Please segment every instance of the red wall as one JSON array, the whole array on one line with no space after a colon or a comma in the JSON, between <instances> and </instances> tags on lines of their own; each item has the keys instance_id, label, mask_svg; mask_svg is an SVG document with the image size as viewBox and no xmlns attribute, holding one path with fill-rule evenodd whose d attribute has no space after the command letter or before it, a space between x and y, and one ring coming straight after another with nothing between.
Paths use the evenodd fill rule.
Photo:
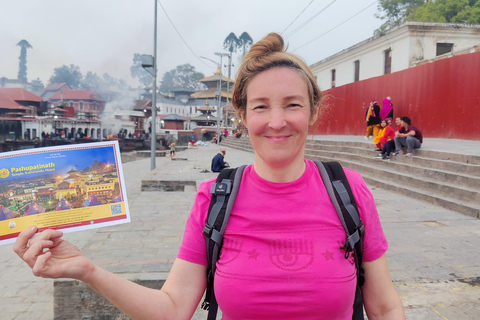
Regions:
<instances>
[{"instance_id":1,"label":"red wall","mask_svg":"<svg viewBox=\"0 0 480 320\"><path fill-rule=\"evenodd\" d=\"M366 127L365 118L365 108L374 98L381 107L384 97L390 96L394 107L394 116L407 116L412 119L412 123L420 129L425 137L466 139L475 140L480 140L480 51L476 52L447 58L394 73L357 82L323 91L324 97L322 114L311 131L316 134L347 135L363 135Z\"/></svg>"}]
</instances>

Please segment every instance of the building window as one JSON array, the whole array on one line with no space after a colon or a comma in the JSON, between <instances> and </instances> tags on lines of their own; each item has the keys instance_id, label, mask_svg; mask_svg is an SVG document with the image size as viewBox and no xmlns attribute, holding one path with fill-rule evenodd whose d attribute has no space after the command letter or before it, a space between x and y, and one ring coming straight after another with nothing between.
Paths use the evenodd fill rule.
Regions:
<instances>
[{"instance_id":1,"label":"building window","mask_svg":"<svg viewBox=\"0 0 480 320\"><path fill-rule=\"evenodd\" d=\"M74 107L74 103L72 102L69 103L70 107L74 108L72 107Z\"/></svg>"},{"instance_id":2,"label":"building window","mask_svg":"<svg viewBox=\"0 0 480 320\"><path fill-rule=\"evenodd\" d=\"M336 85L336 71L337 70L333 69L331 71L331 86L333 89Z\"/></svg>"},{"instance_id":3,"label":"building window","mask_svg":"<svg viewBox=\"0 0 480 320\"><path fill-rule=\"evenodd\" d=\"M93 103L93 110L97 110L97 108L96 103Z\"/></svg>"},{"instance_id":4,"label":"building window","mask_svg":"<svg viewBox=\"0 0 480 320\"><path fill-rule=\"evenodd\" d=\"M384 51L384 61L385 59L384 68L384 74L390 74L391 72L391 50L390 48Z\"/></svg>"},{"instance_id":5,"label":"building window","mask_svg":"<svg viewBox=\"0 0 480 320\"><path fill-rule=\"evenodd\" d=\"M360 66L360 62L361 61L357 60L355 61L354 62L354 81L359 81Z\"/></svg>"},{"instance_id":6,"label":"building window","mask_svg":"<svg viewBox=\"0 0 480 320\"><path fill-rule=\"evenodd\" d=\"M84 104L85 103L81 102L79 104L79 109L82 110L84 109Z\"/></svg>"},{"instance_id":7,"label":"building window","mask_svg":"<svg viewBox=\"0 0 480 320\"><path fill-rule=\"evenodd\" d=\"M436 56L442 55L443 54L448 53L453 51L453 43L437 43L436 48Z\"/></svg>"}]
</instances>

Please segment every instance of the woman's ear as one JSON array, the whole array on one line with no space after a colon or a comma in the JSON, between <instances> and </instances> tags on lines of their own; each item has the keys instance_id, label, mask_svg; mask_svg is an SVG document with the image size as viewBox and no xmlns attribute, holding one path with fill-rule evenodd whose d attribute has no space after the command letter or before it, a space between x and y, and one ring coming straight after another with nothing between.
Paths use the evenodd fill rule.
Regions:
<instances>
[{"instance_id":1,"label":"woman's ear","mask_svg":"<svg viewBox=\"0 0 480 320\"><path fill-rule=\"evenodd\" d=\"M244 114L243 112L241 115L241 120L244 126L247 127L246 114L246 110Z\"/></svg>"},{"instance_id":2,"label":"woman's ear","mask_svg":"<svg viewBox=\"0 0 480 320\"><path fill-rule=\"evenodd\" d=\"M319 107L316 107L313 114L311 115L309 123L310 126L314 124L318 118L319 112Z\"/></svg>"}]
</instances>

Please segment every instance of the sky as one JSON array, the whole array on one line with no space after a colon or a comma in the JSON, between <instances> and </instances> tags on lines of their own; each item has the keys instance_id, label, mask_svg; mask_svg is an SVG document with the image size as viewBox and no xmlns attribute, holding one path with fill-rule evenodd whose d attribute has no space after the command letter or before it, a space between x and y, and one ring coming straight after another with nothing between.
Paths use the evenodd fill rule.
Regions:
<instances>
[{"instance_id":1,"label":"sky","mask_svg":"<svg viewBox=\"0 0 480 320\"><path fill-rule=\"evenodd\" d=\"M158 80L160 81L164 73L180 65L188 63L207 76L213 74L217 67L211 60L219 62L220 58L214 52L226 52L223 48L224 39L232 32L239 36L246 31L255 42L271 32L282 33L291 51L300 56L310 65L373 36L373 31L383 23L373 15L377 12L378 1L368 0L164 0L158 0L157 50ZM123 77L133 88L141 84L130 76L134 53L153 54L154 28L154 10L155 0L84 0L80 1L64 0L26 0L16 1L0 0L0 77L17 79L20 48L16 44L24 38L34 47L27 52L27 74L28 82L38 78L47 86L54 69L63 65L76 64L84 75L89 71L100 75L107 73L118 79ZM240 61L234 55L233 60L232 79ZM225 67L222 72L228 74Z\"/></svg>"}]
</instances>

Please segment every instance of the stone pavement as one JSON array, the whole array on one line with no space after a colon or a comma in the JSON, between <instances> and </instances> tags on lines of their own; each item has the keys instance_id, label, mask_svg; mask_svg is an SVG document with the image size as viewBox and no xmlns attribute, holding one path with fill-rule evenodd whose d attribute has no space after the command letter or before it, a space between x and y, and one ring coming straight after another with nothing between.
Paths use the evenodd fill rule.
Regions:
<instances>
[{"instance_id":1,"label":"stone pavement","mask_svg":"<svg viewBox=\"0 0 480 320\"><path fill-rule=\"evenodd\" d=\"M468 320L477 319L480 312L480 220L383 190L371 185L371 190L375 197L380 215L390 246L388 255L392 278L405 306L408 319ZM176 255L190 207L194 199L196 188L187 186L183 192L140 191L141 180L186 180L199 182L217 176L213 172L201 173L204 169L209 170L211 159L217 151L216 146L211 145L204 147L193 148L178 153L176 160L156 158L157 168L150 172L150 158L124 163L123 168L132 223L92 230L66 234L65 238L79 246L86 255L105 268L130 279L161 279L166 277ZM28 267L12 251L13 245L0 246L0 320L38 319L43 320L53 319L53 280L35 278ZM227 148L226 160L233 166L253 163L253 153ZM199 310L193 319L205 319L205 312Z\"/></svg>"}]
</instances>

